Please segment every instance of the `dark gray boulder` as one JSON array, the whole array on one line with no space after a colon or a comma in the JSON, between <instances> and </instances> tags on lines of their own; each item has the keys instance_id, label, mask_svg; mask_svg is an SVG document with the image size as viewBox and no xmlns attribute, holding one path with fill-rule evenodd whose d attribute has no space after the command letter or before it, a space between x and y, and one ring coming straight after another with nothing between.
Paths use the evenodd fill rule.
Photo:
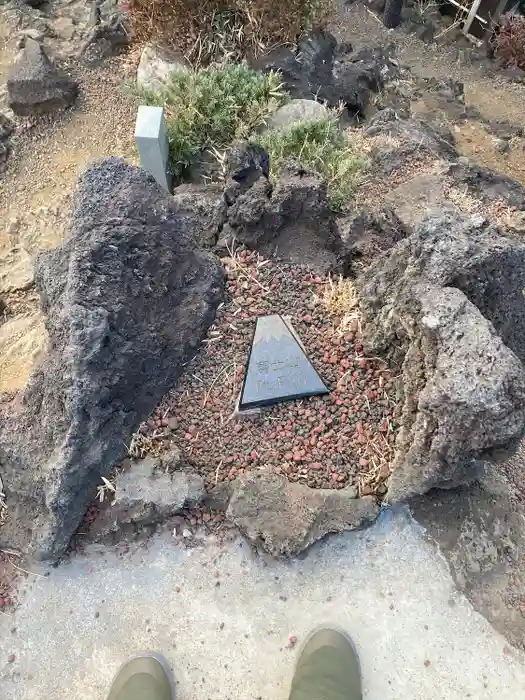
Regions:
<instances>
[{"instance_id":1,"label":"dark gray boulder","mask_svg":"<svg viewBox=\"0 0 525 700\"><path fill-rule=\"evenodd\" d=\"M320 100L331 99L331 89L333 81L332 70L337 43L335 37L329 32L322 29L317 29L302 36L295 49L280 46L269 53L258 58L254 63L254 67L268 71L272 70L279 73L287 91L295 98L312 98L321 90Z\"/></svg>"},{"instance_id":2,"label":"dark gray boulder","mask_svg":"<svg viewBox=\"0 0 525 700\"><path fill-rule=\"evenodd\" d=\"M82 47L80 53L82 60L90 66L96 66L103 62L107 58L117 55L122 52L129 43L129 35L122 14L115 14L106 21L97 24L90 29Z\"/></svg>"},{"instance_id":3,"label":"dark gray boulder","mask_svg":"<svg viewBox=\"0 0 525 700\"><path fill-rule=\"evenodd\" d=\"M374 165L373 171L377 175L379 171L382 177L387 177L395 170L402 169L407 160L427 155L446 161L458 158L458 153L454 145L454 137L446 125L429 124L427 121L414 117L407 119L400 118L394 109L388 108L377 113L370 121L365 130L365 134L372 137L381 135L391 137L395 142L391 147L383 146L372 154Z\"/></svg>"},{"instance_id":4,"label":"dark gray boulder","mask_svg":"<svg viewBox=\"0 0 525 700\"><path fill-rule=\"evenodd\" d=\"M25 117L47 113L66 108L73 104L78 94L78 85L75 80L53 65L38 42L28 37L23 50L9 71L7 82L7 89L9 106L17 115Z\"/></svg>"},{"instance_id":5,"label":"dark gray boulder","mask_svg":"<svg viewBox=\"0 0 525 700\"><path fill-rule=\"evenodd\" d=\"M295 49L280 47L254 62L255 68L277 71L282 78L286 90L295 98L316 99L332 107L336 108L343 104L351 116L360 115L364 112L372 94L380 91L387 80L391 80L399 74L398 64L392 57L392 47L368 48L355 53L349 43L338 44L334 36L329 32L322 29L316 29L303 35L299 40Z\"/></svg>"},{"instance_id":6,"label":"dark gray boulder","mask_svg":"<svg viewBox=\"0 0 525 700\"><path fill-rule=\"evenodd\" d=\"M253 544L261 547L272 555L289 557L298 555L312 544L329 534L358 528L374 521L379 514L379 507L374 497L355 498L355 490L312 489L304 485L290 482L283 476L274 474L249 472L234 481L227 511L228 519L238 526Z\"/></svg>"},{"instance_id":7,"label":"dark gray boulder","mask_svg":"<svg viewBox=\"0 0 525 700\"><path fill-rule=\"evenodd\" d=\"M233 238L251 248L259 250L266 255L274 255L301 264L306 264L323 273L338 266L341 249L341 241L337 229L335 217L329 206L325 181L290 161L273 186L263 172L257 171L259 176L248 188L237 189L234 197L230 188L227 221L222 235Z\"/></svg>"},{"instance_id":8,"label":"dark gray boulder","mask_svg":"<svg viewBox=\"0 0 525 700\"><path fill-rule=\"evenodd\" d=\"M435 487L446 488L474 480L483 466L496 456L496 449L511 446L520 438L525 428L525 369L520 359L524 359L525 265L525 245L502 236L481 217L446 211L426 219L411 236L397 244L364 272L359 284L367 351L375 354L395 347L395 360L401 364L402 426L396 445L397 450L387 496L390 501L402 500Z\"/></svg>"},{"instance_id":9,"label":"dark gray boulder","mask_svg":"<svg viewBox=\"0 0 525 700\"><path fill-rule=\"evenodd\" d=\"M212 248L216 243L226 219L227 206L223 194L223 187L219 184L197 185L188 185L184 184L174 189L173 199L176 204L179 218L183 219L184 230L196 240L198 244L206 248Z\"/></svg>"},{"instance_id":10,"label":"dark gray boulder","mask_svg":"<svg viewBox=\"0 0 525 700\"><path fill-rule=\"evenodd\" d=\"M364 210L354 214L339 218L337 224L342 243L344 266L343 272L352 276L358 270L373 263L380 254L390 249L399 241L405 238L408 234L407 228L391 208L383 208L378 210Z\"/></svg>"},{"instance_id":11,"label":"dark gray boulder","mask_svg":"<svg viewBox=\"0 0 525 700\"><path fill-rule=\"evenodd\" d=\"M213 319L223 291L223 271L212 255L203 251L186 232L175 203L145 172L113 157L90 166L80 177L70 237L58 249L41 254L36 261L36 281L49 335L48 353L30 380L22 398L0 425L0 470L6 494L8 517L0 532L1 543L31 551L42 558L56 558L63 553L100 481L122 458L134 432L180 375L184 363L195 353Z\"/></svg>"},{"instance_id":12,"label":"dark gray boulder","mask_svg":"<svg viewBox=\"0 0 525 700\"><path fill-rule=\"evenodd\" d=\"M494 201L499 203L503 200L508 206L525 211L525 188L517 181L502 174L484 167L464 157L460 157L455 161L448 164L445 173L453 179L456 185L464 191L466 190L484 201L489 203Z\"/></svg>"}]
</instances>

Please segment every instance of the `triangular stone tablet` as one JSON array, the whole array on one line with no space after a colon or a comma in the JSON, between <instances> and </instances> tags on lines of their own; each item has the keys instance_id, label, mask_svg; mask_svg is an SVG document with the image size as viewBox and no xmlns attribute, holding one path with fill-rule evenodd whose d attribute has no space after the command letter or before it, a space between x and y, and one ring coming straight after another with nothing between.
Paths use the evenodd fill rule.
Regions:
<instances>
[{"instance_id":1,"label":"triangular stone tablet","mask_svg":"<svg viewBox=\"0 0 525 700\"><path fill-rule=\"evenodd\" d=\"M257 318L255 330L239 404L239 411L266 406L284 401L328 393L328 389L315 370L294 333L279 314Z\"/></svg>"}]
</instances>

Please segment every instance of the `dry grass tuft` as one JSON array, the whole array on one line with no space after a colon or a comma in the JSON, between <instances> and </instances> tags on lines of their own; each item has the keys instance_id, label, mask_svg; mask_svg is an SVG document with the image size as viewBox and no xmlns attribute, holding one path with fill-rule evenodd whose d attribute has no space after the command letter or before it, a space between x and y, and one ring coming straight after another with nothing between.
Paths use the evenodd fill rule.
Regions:
<instances>
[{"instance_id":1,"label":"dry grass tuft","mask_svg":"<svg viewBox=\"0 0 525 700\"><path fill-rule=\"evenodd\" d=\"M302 31L324 24L330 13L331 0L289 0L285 4L271 0L182 0L126 0L133 35L136 39L144 42L153 40L166 46L184 52L187 58L197 64L205 64L226 58L237 59L249 55L257 55L274 45L281 43L294 42Z\"/></svg>"},{"instance_id":2,"label":"dry grass tuft","mask_svg":"<svg viewBox=\"0 0 525 700\"><path fill-rule=\"evenodd\" d=\"M98 486L97 491L97 497L100 503L104 502L107 497L111 497L113 506L114 502L114 496L116 492L116 488L114 484L107 479L106 477L102 477L102 484Z\"/></svg>"},{"instance_id":3,"label":"dry grass tuft","mask_svg":"<svg viewBox=\"0 0 525 700\"><path fill-rule=\"evenodd\" d=\"M467 213L474 213L479 212L482 206L481 200L470 194L467 187L460 189L454 185L449 187L445 187L444 192L447 198L460 210Z\"/></svg>"},{"instance_id":4,"label":"dry grass tuft","mask_svg":"<svg viewBox=\"0 0 525 700\"><path fill-rule=\"evenodd\" d=\"M354 285L351 280L340 275L335 283L331 277L329 277L322 299L322 302L325 306L328 312L333 315L343 315L354 309L358 303L358 296Z\"/></svg>"},{"instance_id":5,"label":"dry grass tuft","mask_svg":"<svg viewBox=\"0 0 525 700\"><path fill-rule=\"evenodd\" d=\"M323 304L329 314L337 319L337 332L343 335L348 332L361 332L361 313L359 307L359 298L353 282L349 279L341 276L335 281L329 277L323 296L316 298L318 302Z\"/></svg>"},{"instance_id":6,"label":"dry grass tuft","mask_svg":"<svg viewBox=\"0 0 525 700\"><path fill-rule=\"evenodd\" d=\"M163 430L157 430L146 436L139 431L132 436L129 447L127 449L129 457L136 459L142 459L147 456L160 457L165 450L165 439L170 436L169 431Z\"/></svg>"},{"instance_id":7,"label":"dry grass tuft","mask_svg":"<svg viewBox=\"0 0 525 700\"><path fill-rule=\"evenodd\" d=\"M359 496L368 495L372 493L376 493L381 486L384 494L385 490L383 486L390 476L392 471L392 464L394 459L395 453L394 445L388 441L384 435L379 433L370 438L365 447L365 457L368 461L368 466L362 468L357 479L358 490Z\"/></svg>"}]
</instances>

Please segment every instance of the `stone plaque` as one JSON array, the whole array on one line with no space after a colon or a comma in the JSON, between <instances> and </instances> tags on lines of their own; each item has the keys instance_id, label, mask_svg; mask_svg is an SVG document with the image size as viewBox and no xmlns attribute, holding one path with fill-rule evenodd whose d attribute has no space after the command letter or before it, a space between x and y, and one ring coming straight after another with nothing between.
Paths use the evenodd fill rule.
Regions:
<instances>
[{"instance_id":1,"label":"stone plaque","mask_svg":"<svg viewBox=\"0 0 525 700\"><path fill-rule=\"evenodd\" d=\"M328 393L328 389L312 365L295 333L278 314L258 318L255 330L239 404L239 411L261 407L284 401L303 398Z\"/></svg>"}]
</instances>

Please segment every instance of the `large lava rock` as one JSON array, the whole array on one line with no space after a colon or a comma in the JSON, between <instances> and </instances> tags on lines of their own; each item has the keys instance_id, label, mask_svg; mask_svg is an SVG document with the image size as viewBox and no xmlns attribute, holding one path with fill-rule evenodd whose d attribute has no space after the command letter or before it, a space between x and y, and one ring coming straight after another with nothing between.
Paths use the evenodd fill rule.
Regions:
<instances>
[{"instance_id":1,"label":"large lava rock","mask_svg":"<svg viewBox=\"0 0 525 700\"><path fill-rule=\"evenodd\" d=\"M481 466L493 459L497 448L512 447L525 430L525 370L522 362L525 358L525 246L517 241L505 238L481 217L446 211L426 219L410 237L398 243L363 274L360 283L365 336L369 351L376 353L396 346L398 359L402 364L401 388L403 395L402 422L388 495L390 501L402 500L415 494L421 494L434 487L452 487L475 479Z\"/></svg>"},{"instance_id":2,"label":"large lava rock","mask_svg":"<svg viewBox=\"0 0 525 700\"><path fill-rule=\"evenodd\" d=\"M65 73L54 66L38 42L28 37L25 43L25 47L8 74L7 87L9 107L19 116L29 116L42 114L69 107L75 101L78 91L78 83Z\"/></svg>"},{"instance_id":3,"label":"large lava rock","mask_svg":"<svg viewBox=\"0 0 525 700\"><path fill-rule=\"evenodd\" d=\"M228 205L226 222L223 228L223 237L234 239L268 256L275 255L299 264L306 264L320 272L327 272L338 267L343 250L334 215L328 203L326 182L313 173L305 170L290 160L274 184L268 178L268 154L259 145L237 144L227 163L228 177L226 183L225 198Z\"/></svg>"},{"instance_id":4,"label":"large lava rock","mask_svg":"<svg viewBox=\"0 0 525 700\"><path fill-rule=\"evenodd\" d=\"M134 431L178 378L186 361L195 353L211 322L222 296L223 270L212 255L203 251L186 232L175 203L145 172L113 157L89 167L80 178L71 234L61 247L38 256L35 274L49 333L49 351L30 381L17 411L15 406L9 418L0 428L0 472L7 498L8 520L0 530L1 542L32 551L43 558L55 558L63 553L101 479L122 457Z\"/></svg>"},{"instance_id":5,"label":"large lava rock","mask_svg":"<svg viewBox=\"0 0 525 700\"><path fill-rule=\"evenodd\" d=\"M295 49L280 47L261 57L253 63L256 68L278 72L287 91L295 98L316 99L332 107L338 108L343 104L351 115L362 114L368 105L372 93L378 93L386 82L400 75L399 65L392 57L392 47L368 48L355 53L349 43L338 44L334 36L329 32L322 29L316 29L303 35L299 40Z\"/></svg>"}]
</instances>

